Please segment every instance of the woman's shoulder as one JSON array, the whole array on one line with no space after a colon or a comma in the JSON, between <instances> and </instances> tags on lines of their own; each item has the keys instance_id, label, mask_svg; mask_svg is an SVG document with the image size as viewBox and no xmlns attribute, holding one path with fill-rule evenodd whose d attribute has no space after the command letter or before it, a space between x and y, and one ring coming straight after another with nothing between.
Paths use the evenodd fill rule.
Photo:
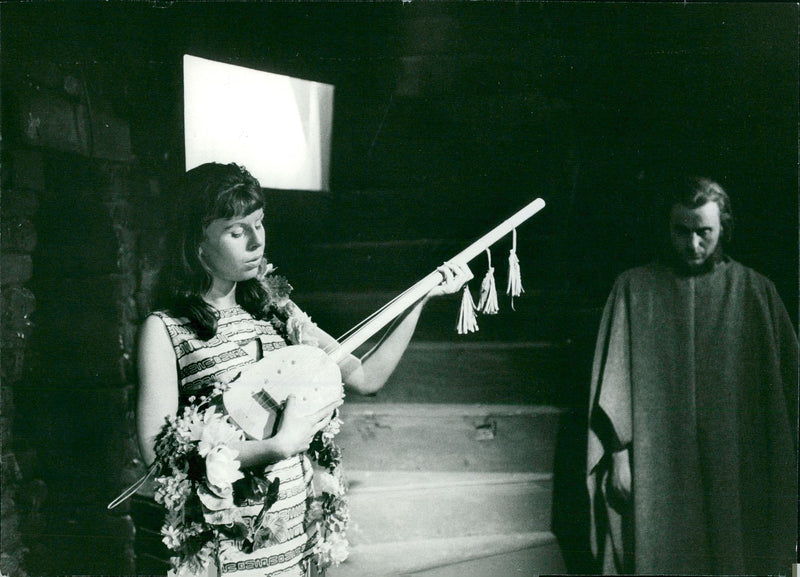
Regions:
<instances>
[{"instance_id":1,"label":"woman's shoulder","mask_svg":"<svg viewBox=\"0 0 800 577\"><path fill-rule=\"evenodd\" d=\"M172 331L166 321L159 314L151 313L143 320L139 328L139 340L142 345L154 344L172 342Z\"/></svg>"},{"instance_id":2,"label":"woman's shoulder","mask_svg":"<svg viewBox=\"0 0 800 577\"><path fill-rule=\"evenodd\" d=\"M196 337L196 331L193 327L191 322L188 318L176 316L165 310L154 310L149 313L142 322L140 329L140 335L152 335L156 333L166 334L173 343Z\"/></svg>"},{"instance_id":3,"label":"woman's shoulder","mask_svg":"<svg viewBox=\"0 0 800 577\"><path fill-rule=\"evenodd\" d=\"M176 315L165 309L158 309L156 310L152 310L145 318L143 322L160 322L168 327L175 325L186 325L190 323L189 319L183 316Z\"/></svg>"}]
</instances>

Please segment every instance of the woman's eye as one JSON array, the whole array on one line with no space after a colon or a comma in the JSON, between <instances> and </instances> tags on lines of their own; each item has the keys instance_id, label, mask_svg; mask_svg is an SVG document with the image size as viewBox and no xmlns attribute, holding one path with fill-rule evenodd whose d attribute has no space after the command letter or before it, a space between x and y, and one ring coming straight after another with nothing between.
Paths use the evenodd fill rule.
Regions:
<instances>
[{"instance_id":1,"label":"woman's eye","mask_svg":"<svg viewBox=\"0 0 800 577\"><path fill-rule=\"evenodd\" d=\"M234 238L239 238L243 235L243 231L239 230L235 230L237 231L231 231L231 236Z\"/></svg>"}]
</instances>

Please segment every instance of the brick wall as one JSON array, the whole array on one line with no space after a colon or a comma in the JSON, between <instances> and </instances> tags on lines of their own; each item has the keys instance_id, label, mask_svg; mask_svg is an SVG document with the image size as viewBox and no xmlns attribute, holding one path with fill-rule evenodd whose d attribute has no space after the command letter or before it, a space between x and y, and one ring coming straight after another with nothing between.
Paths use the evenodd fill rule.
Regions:
<instances>
[{"instance_id":1,"label":"brick wall","mask_svg":"<svg viewBox=\"0 0 800 577\"><path fill-rule=\"evenodd\" d=\"M160 177L132 154L129 121L104 99L102 81L87 88L80 73L56 64L15 65L3 87L5 145L2 167L2 336L2 394L0 398L0 432L2 436L2 532L0 572L10 577L58 574L134 574L134 527L128 502L109 512L105 505L143 473L136 443L134 419L135 373L133 359L137 326L148 305L162 243L158 214Z\"/></svg>"},{"instance_id":2,"label":"brick wall","mask_svg":"<svg viewBox=\"0 0 800 577\"><path fill-rule=\"evenodd\" d=\"M33 329L32 317L36 306L35 296L27 286L32 274L32 256L37 240L35 227L31 220L36 212L43 184L41 157L37 152L18 151L4 161L2 173L3 202L0 223L2 246L0 257L0 278L2 282L2 332L0 336L0 379L0 441L2 449L0 479L3 489L0 498L0 520L2 527L0 542L0 572L13 577L26 575L24 564L26 550L21 537L20 523L31 531L35 525L38 508L37 499L43 489L38 483L26 476L32 456L30 450L17 453L13 441L15 412L14 391L23 378L27 345Z\"/></svg>"}]
</instances>

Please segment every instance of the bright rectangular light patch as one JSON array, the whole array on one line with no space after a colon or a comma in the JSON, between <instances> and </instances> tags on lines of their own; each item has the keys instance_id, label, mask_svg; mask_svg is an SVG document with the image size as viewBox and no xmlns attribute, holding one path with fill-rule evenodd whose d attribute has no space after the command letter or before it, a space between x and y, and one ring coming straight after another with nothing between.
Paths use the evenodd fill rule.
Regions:
<instances>
[{"instance_id":1,"label":"bright rectangular light patch","mask_svg":"<svg viewBox=\"0 0 800 577\"><path fill-rule=\"evenodd\" d=\"M329 172L334 86L184 55L184 109L186 170L207 162L235 163L245 166L266 188L329 191Z\"/></svg>"}]
</instances>

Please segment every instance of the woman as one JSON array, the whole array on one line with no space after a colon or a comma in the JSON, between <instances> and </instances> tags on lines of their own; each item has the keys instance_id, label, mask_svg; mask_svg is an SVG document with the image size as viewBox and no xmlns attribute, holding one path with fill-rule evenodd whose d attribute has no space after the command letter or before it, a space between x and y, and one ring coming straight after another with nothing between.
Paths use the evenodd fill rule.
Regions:
<instances>
[{"instance_id":1,"label":"woman","mask_svg":"<svg viewBox=\"0 0 800 577\"><path fill-rule=\"evenodd\" d=\"M179 415L188 407L204 402L229 375L261 358L265 353L292 343L287 326L304 335L302 341L324 348L334 346L337 341L314 325L288 298L288 283L265 281L265 236L263 196L259 183L243 167L209 163L187 172L182 198L174 205L179 212L170 248L175 252L164 267L161 288L155 302L155 311L142 323L138 353L139 389L137 424L142 453L149 466L156 458L156 445L166 419ZM313 472L305 454L317 433L327 425L340 402L334 402L308 416L290 395L274 435L263 440L234 440L227 444L243 470L266 487L278 477L277 502L269 505L263 492L237 505L239 518L251 531L260 510L280 511L282 538L243 544L241 539L217 539L210 574L254 566L259 569L238 571L234 574L298 576L311 574L313 549L318 542L317 524L308 520ZM339 363L344 384L349 391L365 394L379 390L394 370L413 333L424 303L432 296L456 292L472 276L467 267L442 266L443 282L401 315L380 343L361 360L350 355Z\"/></svg>"}]
</instances>

